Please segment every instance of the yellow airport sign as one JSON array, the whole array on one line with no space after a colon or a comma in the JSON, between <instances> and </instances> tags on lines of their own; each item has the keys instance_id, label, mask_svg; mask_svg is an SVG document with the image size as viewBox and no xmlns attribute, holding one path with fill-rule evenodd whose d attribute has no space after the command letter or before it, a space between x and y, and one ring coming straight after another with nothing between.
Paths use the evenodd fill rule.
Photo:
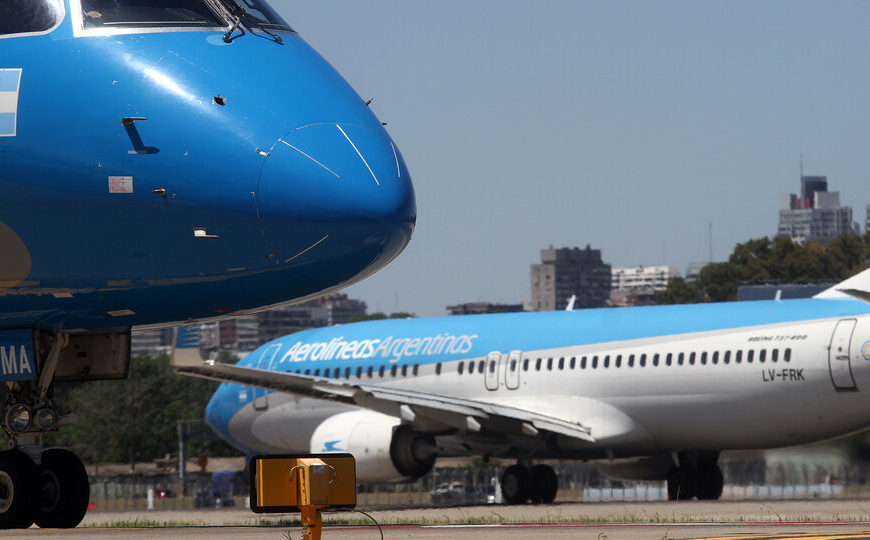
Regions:
<instances>
[{"instance_id":1,"label":"yellow airport sign","mask_svg":"<svg viewBox=\"0 0 870 540\"><path fill-rule=\"evenodd\" d=\"M355 460L351 454L331 453L327 454L283 455L256 455L250 460L251 482L251 510L260 513L302 512L304 508L331 509L350 509L356 505L356 485Z\"/></svg>"}]
</instances>

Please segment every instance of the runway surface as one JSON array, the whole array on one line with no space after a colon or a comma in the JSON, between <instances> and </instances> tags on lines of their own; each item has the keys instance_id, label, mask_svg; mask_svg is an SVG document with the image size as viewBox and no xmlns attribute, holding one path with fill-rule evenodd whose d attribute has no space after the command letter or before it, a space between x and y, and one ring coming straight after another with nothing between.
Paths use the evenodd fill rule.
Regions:
<instances>
[{"instance_id":1,"label":"runway surface","mask_svg":"<svg viewBox=\"0 0 870 540\"><path fill-rule=\"evenodd\" d=\"M796 534L795 533L782 535L744 535L706 538L703 540L797 540L799 539L804 540L810 539L823 540L848 539L870 539L870 533L832 533L819 535L811 533L804 533Z\"/></svg>"},{"instance_id":2,"label":"runway surface","mask_svg":"<svg viewBox=\"0 0 870 540\"><path fill-rule=\"evenodd\" d=\"M865 524L856 532L853 525L840 523L806 524L721 524L711 526L691 524L670 525L648 525L614 524L602 526L588 524L540 525L483 525L471 526L409 525L387 526L383 528L383 538L387 540L405 538L428 540L471 538L478 540L503 540L537 538L557 539L630 540L790 540L870 539L870 524ZM163 538L175 540L200 539L219 540L232 538L289 540L301 538L301 529L297 527L208 527L132 528L117 529L89 528L70 530L45 530L33 528L21 531L4 531L3 538L20 539L52 538L96 538L102 540L118 540L134 538ZM326 527L323 532L324 540L376 540L382 537L375 527ZM738 534L723 534L727 530L742 531Z\"/></svg>"},{"instance_id":3,"label":"runway surface","mask_svg":"<svg viewBox=\"0 0 870 540\"><path fill-rule=\"evenodd\" d=\"M427 540L459 538L486 540L589 538L595 540L683 540L708 539L799 540L870 539L870 500L748 501L563 504L544 506L486 506L454 508L424 508L369 512L382 524L384 539L412 538ZM133 538L200 539L246 538L283 540L301 538L301 527L293 522L299 515L258 515L245 510L207 510L203 511L113 512L89 512L82 527L72 530L45 530L36 528L2 532L3 539L70 538L126 539ZM325 515L324 540L377 540L382 536L374 525L333 525L330 521L369 523L361 514L343 513Z\"/></svg>"}]
</instances>

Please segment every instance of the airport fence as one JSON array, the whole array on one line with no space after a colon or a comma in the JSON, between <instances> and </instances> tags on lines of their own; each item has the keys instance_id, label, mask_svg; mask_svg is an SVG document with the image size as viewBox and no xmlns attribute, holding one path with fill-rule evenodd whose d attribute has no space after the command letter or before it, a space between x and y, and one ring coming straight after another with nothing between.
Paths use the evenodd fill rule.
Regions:
<instances>
[{"instance_id":1,"label":"airport fence","mask_svg":"<svg viewBox=\"0 0 870 540\"><path fill-rule=\"evenodd\" d=\"M145 475L95 476L91 478L91 500L94 509L113 511L194 509L199 508L239 508L248 505L249 487L245 472L226 471L217 473L189 473L183 487L175 474ZM731 461L721 463L725 480L723 499L814 499L870 497L870 463L827 465L804 463L770 464L760 460ZM363 484L358 487L358 504L359 508L412 507L424 506L492 504L501 502L498 480L504 468L493 464L474 463L468 466L439 468L416 482L405 484ZM668 497L665 482L629 482L610 479L589 464L561 463L553 465L560 479L556 502L666 501Z\"/></svg>"}]
</instances>

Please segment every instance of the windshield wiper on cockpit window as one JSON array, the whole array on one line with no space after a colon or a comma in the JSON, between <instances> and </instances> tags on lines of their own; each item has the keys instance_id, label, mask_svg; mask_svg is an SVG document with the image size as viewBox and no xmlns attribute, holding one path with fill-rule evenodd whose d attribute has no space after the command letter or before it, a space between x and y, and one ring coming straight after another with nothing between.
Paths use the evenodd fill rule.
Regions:
<instances>
[{"instance_id":1,"label":"windshield wiper on cockpit window","mask_svg":"<svg viewBox=\"0 0 870 540\"><path fill-rule=\"evenodd\" d=\"M282 38L278 35L272 32L263 24L259 24L258 27L260 30L272 37L277 44L283 44L283 42Z\"/></svg>"},{"instance_id":2,"label":"windshield wiper on cockpit window","mask_svg":"<svg viewBox=\"0 0 870 540\"><path fill-rule=\"evenodd\" d=\"M230 29L223 35L223 42L230 43L235 38L231 38L232 33L239 28L242 18L246 16L246 12L242 6L235 0L219 0L222 5L227 9L231 16L235 18ZM244 34L244 30L240 30L243 34Z\"/></svg>"},{"instance_id":3,"label":"windshield wiper on cockpit window","mask_svg":"<svg viewBox=\"0 0 870 540\"><path fill-rule=\"evenodd\" d=\"M242 36L245 32L242 24L245 18L250 18L248 13L237 0L210 0L219 5L228 16L232 24L230 28L223 36L223 42L230 43L235 39L232 35L234 31L239 30ZM262 24L255 25L262 31L272 37L276 43L283 44L282 38L278 35L272 32ZM245 21L246 26L251 29L252 25Z\"/></svg>"}]
</instances>

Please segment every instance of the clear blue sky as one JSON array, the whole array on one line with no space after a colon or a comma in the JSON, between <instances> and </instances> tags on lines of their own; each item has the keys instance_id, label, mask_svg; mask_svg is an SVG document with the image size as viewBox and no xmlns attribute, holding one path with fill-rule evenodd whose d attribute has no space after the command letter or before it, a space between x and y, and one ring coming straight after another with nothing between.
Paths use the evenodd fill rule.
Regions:
<instances>
[{"instance_id":1,"label":"clear blue sky","mask_svg":"<svg viewBox=\"0 0 870 540\"><path fill-rule=\"evenodd\" d=\"M368 302L370 311L410 311L422 316L443 315L445 305L469 301L519 302L530 297L529 265L537 261L541 247L593 245L612 266L667 264L680 267L708 258L708 222L713 222L713 258L723 260L738 242L775 233L781 194L799 190L799 156L803 152L805 173L825 175L862 226L870 193L870 31L870 2L727 1L645 2L395 0L385 1L333 0L308 1L271 0L272 5L368 100L402 150L414 180L418 204L417 229L409 247L390 266L345 292Z\"/></svg>"}]
</instances>

